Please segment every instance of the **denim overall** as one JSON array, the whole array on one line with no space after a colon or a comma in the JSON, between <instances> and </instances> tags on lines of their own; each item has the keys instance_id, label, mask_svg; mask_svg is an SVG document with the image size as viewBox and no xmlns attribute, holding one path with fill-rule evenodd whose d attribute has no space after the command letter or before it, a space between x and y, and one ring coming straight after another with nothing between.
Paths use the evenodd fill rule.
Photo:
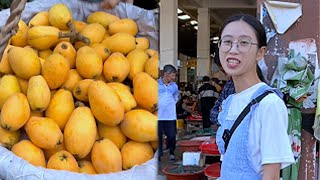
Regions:
<instances>
[{"instance_id":1,"label":"denim overall","mask_svg":"<svg viewBox=\"0 0 320 180\"><path fill-rule=\"evenodd\" d=\"M222 110L218 116L218 120L221 126L218 130L216 135L217 143L220 153L223 154L223 159L221 167L221 175L219 180L262 180L262 174L260 174L253 169L252 164L249 157L248 144L249 127L252 117L255 108L260 104L258 103L252 106L250 111L235 130L229 142L227 150L225 154L224 143L222 137L224 129L228 129L230 130L236 119L230 119L226 120L227 115L233 95L230 95L222 104ZM276 94L279 93L278 96L281 96L281 92L266 85L263 85L253 94L250 101L258 96L267 90L271 90L276 92Z\"/></svg>"}]
</instances>

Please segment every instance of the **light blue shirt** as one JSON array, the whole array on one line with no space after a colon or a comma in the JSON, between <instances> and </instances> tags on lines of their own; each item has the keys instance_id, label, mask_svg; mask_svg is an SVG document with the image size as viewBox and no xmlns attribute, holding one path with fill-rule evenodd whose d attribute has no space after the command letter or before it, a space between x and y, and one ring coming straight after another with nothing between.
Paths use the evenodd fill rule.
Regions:
<instances>
[{"instance_id":1,"label":"light blue shirt","mask_svg":"<svg viewBox=\"0 0 320 180\"><path fill-rule=\"evenodd\" d=\"M175 120L177 119L176 110L176 104L178 100L178 94L179 96L178 88L177 84L175 82L171 82L167 85L164 84L162 79L161 77L158 81L158 107L159 105L158 112L158 120Z\"/></svg>"}]
</instances>

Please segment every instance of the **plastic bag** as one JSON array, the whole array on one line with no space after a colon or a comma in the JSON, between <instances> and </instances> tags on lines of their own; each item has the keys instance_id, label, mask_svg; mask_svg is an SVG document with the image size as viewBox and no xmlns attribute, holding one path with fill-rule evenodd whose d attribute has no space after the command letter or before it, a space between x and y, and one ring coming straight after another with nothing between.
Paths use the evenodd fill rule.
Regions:
<instances>
[{"instance_id":1,"label":"plastic bag","mask_svg":"<svg viewBox=\"0 0 320 180\"><path fill-rule=\"evenodd\" d=\"M49 10L52 6L56 4L61 3L65 4L72 12L74 20L86 21L87 16L96 11L104 11L115 15L121 18L128 18L132 19L137 23L139 31L136 37L145 37L149 39L151 49L158 50L158 29L159 16L158 9L152 10L146 10L128 3L124 3L120 2L114 9L106 10L101 8L99 2L91 2L76 0L34 0L34 1L27 3L23 12L22 13L21 19L28 23L31 18L37 13L41 11L45 11ZM10 10L7 9L0 12L0 27L4 26L10 14Z\"/></svg>"},{"instance_id":2,"label":"plastic bag","mask_svg":"<svg viewBox=\"0 0 320 180\"><path fill-rule=\"evenodd\" d=\"M73 179L80 180L96 180L100 179L127 180L144 180L156 179L157 173L157 161L156 156L152 159L140 166L135 166L129 170L115 173L103 174L92 175L76 173L67 171L47 169L40 167L36 167L30 164L26 161L21 158L16 156L10 151L0 146L0 179L11 180L15 179L24 180L24 179L31 180L62 180L64 179L69 180Z\"/></svg>"}]
</instances>

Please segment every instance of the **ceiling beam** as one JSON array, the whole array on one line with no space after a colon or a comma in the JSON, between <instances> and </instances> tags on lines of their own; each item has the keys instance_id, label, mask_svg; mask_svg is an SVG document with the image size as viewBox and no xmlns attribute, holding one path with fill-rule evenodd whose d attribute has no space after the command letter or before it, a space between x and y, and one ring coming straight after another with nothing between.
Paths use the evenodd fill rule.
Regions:
<instances>
[{"instance_id":1,"label":"ceiling beam","mask_svg":"<svg viewBox=\"0 0 320 180\"><path fill-rule=\"evenodd\" d=\"M207 7L211 9L254 9L256 8L256 4L254 0L217 0L196 0L200 2L199 3L201 7Z\"/></svg>"}]
</instances>

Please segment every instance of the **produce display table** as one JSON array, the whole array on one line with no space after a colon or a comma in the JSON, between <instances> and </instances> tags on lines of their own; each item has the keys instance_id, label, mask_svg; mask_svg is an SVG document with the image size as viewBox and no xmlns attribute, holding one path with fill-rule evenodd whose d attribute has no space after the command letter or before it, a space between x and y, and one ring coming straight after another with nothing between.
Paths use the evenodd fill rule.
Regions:
<instances>
[{"instance_id":1,"label":"produce display table","mask_svg":"<svg viewBox=\"0 0 320 180\"><path fill-rule=\"evenodd\" d=\"M186 128L187 132L190 132L199 130L203 128L203 125L202 116L198 115L191 115L193 116L189 116L185 119L186 123Z\"/></svg>"}]
</instances>

